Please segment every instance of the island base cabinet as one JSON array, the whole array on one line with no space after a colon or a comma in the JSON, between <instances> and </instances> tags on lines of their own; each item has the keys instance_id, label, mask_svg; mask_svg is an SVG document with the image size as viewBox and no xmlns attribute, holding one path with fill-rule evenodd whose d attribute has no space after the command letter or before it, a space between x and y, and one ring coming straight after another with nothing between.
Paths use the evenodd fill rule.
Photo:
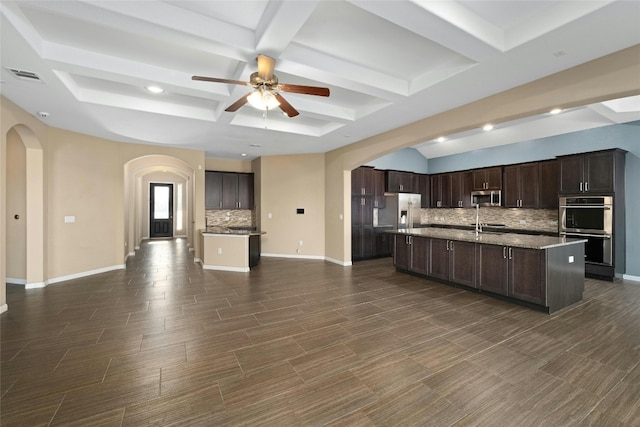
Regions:
<instances>
[{"instance_id":1,"label":"island base cabinet","mask_svg":"<svg viewBox=\"0 0 640 427\"><path fill-rule=\"evenodd\" d=\"M490 245L477 245L478 289L545 306L546 296L545 251L532 249Z\"/></svg>"},{"instance_id":2,"label":"island base cabinet","mask_svg":"<svg viewBox=\"0 0 640 427\"><path fill-rule=\"evenodd\" d=\"M467 242L445 240L439 239L428 239L430 244L428 253L429 259L427 275L441 280L472 287L476 287L475 278L475 244Z\"/></svg>"},{"instance_id":3,"label":"island base cabinet","mask_svg":"<svg viewBox=\"0 0 640 427\"><path fill-rule=\"evenodd\" d=\"M477 274L478 280L477 285L478 289L502 295L508 295L508 272L507 247L491 245L477 245Z\"/></svg>"},{"instance_id":4,"label":"island base cabinet","mask_svg":"<svg viewBox=\"0 0 640 427\"><path fill-rule=\"evenodd\" d=\"M508 253L509 275L508 285L509 290L508 295L519 300L526 301L541 305L546 305L546 274L545 251L530 249L509 247L507 251Z\"/></svg>"}]
</instances>

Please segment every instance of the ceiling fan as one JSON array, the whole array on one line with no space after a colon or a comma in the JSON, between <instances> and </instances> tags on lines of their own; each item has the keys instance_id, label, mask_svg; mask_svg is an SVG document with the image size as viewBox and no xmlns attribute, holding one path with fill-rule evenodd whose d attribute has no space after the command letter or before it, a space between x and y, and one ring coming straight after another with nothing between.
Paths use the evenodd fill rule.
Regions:
<instances>
[{"instance_id":1,"label":"ceiling fan","mask_svg":"<svg viewBox=\"0 0 640 427\"><path fill-rule=\"evenodd\" d=\"M254 88L254 91L244 96L225 109L228 112L234 112L244 105L248 102L255 108L262 110L269 110L278 107L289 117L297 116L300 113L280 95L279 91L328 97L330 93L328 88L279 83L277 77L273 72L275 67L275 59L268 56L259 54L256 59L258 66L258 71L251 74L249 82L227 79L199 76L193 76L191 80L196 80L250 86Z\"/></svg>"}]
</instances>

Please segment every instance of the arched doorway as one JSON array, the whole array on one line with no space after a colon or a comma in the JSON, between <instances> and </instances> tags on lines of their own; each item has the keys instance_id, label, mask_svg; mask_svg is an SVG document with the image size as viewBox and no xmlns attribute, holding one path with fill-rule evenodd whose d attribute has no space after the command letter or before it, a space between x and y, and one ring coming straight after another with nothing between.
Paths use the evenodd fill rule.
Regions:
<instances>
[{"instance_id":1,"label":"arched doorway","mask_svg":"<svg viewBox=\"0 0 640 427\"><path fill-rule=\"evenodd\" d=\"M6 139L7 146L6 171L6 202L5 207L6 229L6 282L23 285L28 289L46 286L44 250L45 246L44 231L44 183L43 150L39 140L27 126L17 124L7 132Z\"/></svg>"},{"instance_id":2,"label":"arched doorway","mask_svg":"<svg viewBox=\"0 0 640 427\"><path fill-rule=\"evenodd\" d=\"M149 195L150 183L155 182L173 183L174 214L174 230L173 235L186 237L191 249L194 245L194 231L192 226L194 214L194 205L195 199L194 192L195 170L192 166L181 160L174 157L162 155L150 155L134 159L126 163L124 167L125 179L125 247L128 248L126 256L134 255L140 241L149 237Z\"/></svg>"}]
</instances>

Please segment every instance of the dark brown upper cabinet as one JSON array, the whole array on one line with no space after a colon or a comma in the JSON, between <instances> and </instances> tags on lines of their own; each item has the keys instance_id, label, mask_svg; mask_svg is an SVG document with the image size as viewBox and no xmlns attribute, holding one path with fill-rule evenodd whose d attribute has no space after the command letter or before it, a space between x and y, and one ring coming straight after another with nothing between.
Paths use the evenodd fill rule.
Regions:
<instances>
[{"instance_id":1,"label":"dark brown upper cabinet","mask_svg":"<svg viewBox=\"0 0 640 427\"><path fill-rule=\"evenodd\" d=\"M503 194L504 203L505 207L518 208L537 208L539 195L539 167L538 163L527 163L525 164L513 165L504 167Z\"/></svg>"},{"instance_id":2,"label":"dark brown upper cabinet","mask_svg":"<svg viewBox=\"0 0 640 427\"><path fill-rule=\"evenodd\" d=\"M473 190L502 190L502 167L499 166L497 167L486 168L473 170Z\"/></svg>"},{"instance_id":3,"label":"dark brown upper cabinet","mask_svg":"<svg viewBox=\"0 0 640 427\"><path fill-rule=\"evenodd\" d=\"M471 207L471 190L473 178L473 175L471 171L466 171L464 172L459 172L451 173L451 189L450 206L455 208L456 207L464 208Z\"/></svg>"},{"instance_id":4,"label":"dark brown upper cabinet","mask_svg":"<svg viewBox=\"0 0 640 427\"><path fill-rule=\"evenodd\" d=\"M396 193L401 192L410 193L417 192L418 188L418 176L412 172L397 171L391 170L386 170L386 191Z\"/></svg>"},{"instance_id":5,"label":"dark brown upper cabinet","mask_svg":"<svg viewBox=\"0 0 640 427\"><path fill-rule=\"evenodd\" d=\"M616 192L616 185L624 180L624 150L615 149L565 156L559 156L559 194L611 194Z\"/></svg>"},{"instance_id":6,"label":"dark brown upper cabinet","mask_svg":"<svg viewBox=\"0 0 640 427\"><path fill-rule=\"evenodd\" d=\"M431 188L430 175L426 174L418 174L418 191L421 195L421 208L430 208L430 198Z\"/></svg>"},{"instance_id":7,"label":"dark brown upper cabinet","mask_svg":"<svg viewBox=\"0 0 640 427\"><path fill-rule=\"evenodd\" d=\"M351 184L353 196L373 196L375 191L374 168L365 166L362 166L352 170Z\"/></svg>"},{"instance_id":8,"label":"dark brown upper cabinet","mask_svg":"<svg viewBox=\"0 0 640 427\"><path fill-rule=\"evenodd\" d=\"M431 175L431 208L447 208L451 207L451 174L448 173Z\"/></svg>"},{"instance_id":9,"label":"dark brown upper cabinet","mask_svg":"<svg viewBox=\"0 0 640 427\"><path fill-rule=\"evenodd\" d=\"M254 205L254 173L248 173L222 172L212 171L205 171L205 209L253 209Z\"/></svg>"}]
</instances>

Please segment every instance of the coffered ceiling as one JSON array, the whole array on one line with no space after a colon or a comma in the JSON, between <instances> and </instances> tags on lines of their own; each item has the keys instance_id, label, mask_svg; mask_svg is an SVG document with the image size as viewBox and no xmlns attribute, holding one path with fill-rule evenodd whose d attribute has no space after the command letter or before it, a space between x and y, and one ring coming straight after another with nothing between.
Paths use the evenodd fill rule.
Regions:
<instances>
[{"instance_id":1,"label":"coffered ceiling","mask_svg":"<svg viewBox=\"0 0 640 427\"><path fill-rule=\"evenodd\" d=\"M325 152L433 115L640 43L640 1L341 1L1 1L1 94L49 125L118 141L201 149L210 157L250 159L265 155ZM416 147L427 158L465 151L482 143L488 146L598 126L640 119L640 101L635 99L630 110L620 112L603 105L587 106L563 113L566 119L543 125L548 117L534 117L504 126L501 134L481 143L478 131L448 137L448 144L426 141ZM250 91L251 87L191 80L192 74L245 81L256 68L257 53L276 58L275 73L281 83L328 87L332 93L329 98L285 92L281 93L301 114L289 119L278 109L265 113L246 105L232 113L223 110ZM165 90L157 95L144 89L152 84Z\"/></svg>"}]
</instances>

